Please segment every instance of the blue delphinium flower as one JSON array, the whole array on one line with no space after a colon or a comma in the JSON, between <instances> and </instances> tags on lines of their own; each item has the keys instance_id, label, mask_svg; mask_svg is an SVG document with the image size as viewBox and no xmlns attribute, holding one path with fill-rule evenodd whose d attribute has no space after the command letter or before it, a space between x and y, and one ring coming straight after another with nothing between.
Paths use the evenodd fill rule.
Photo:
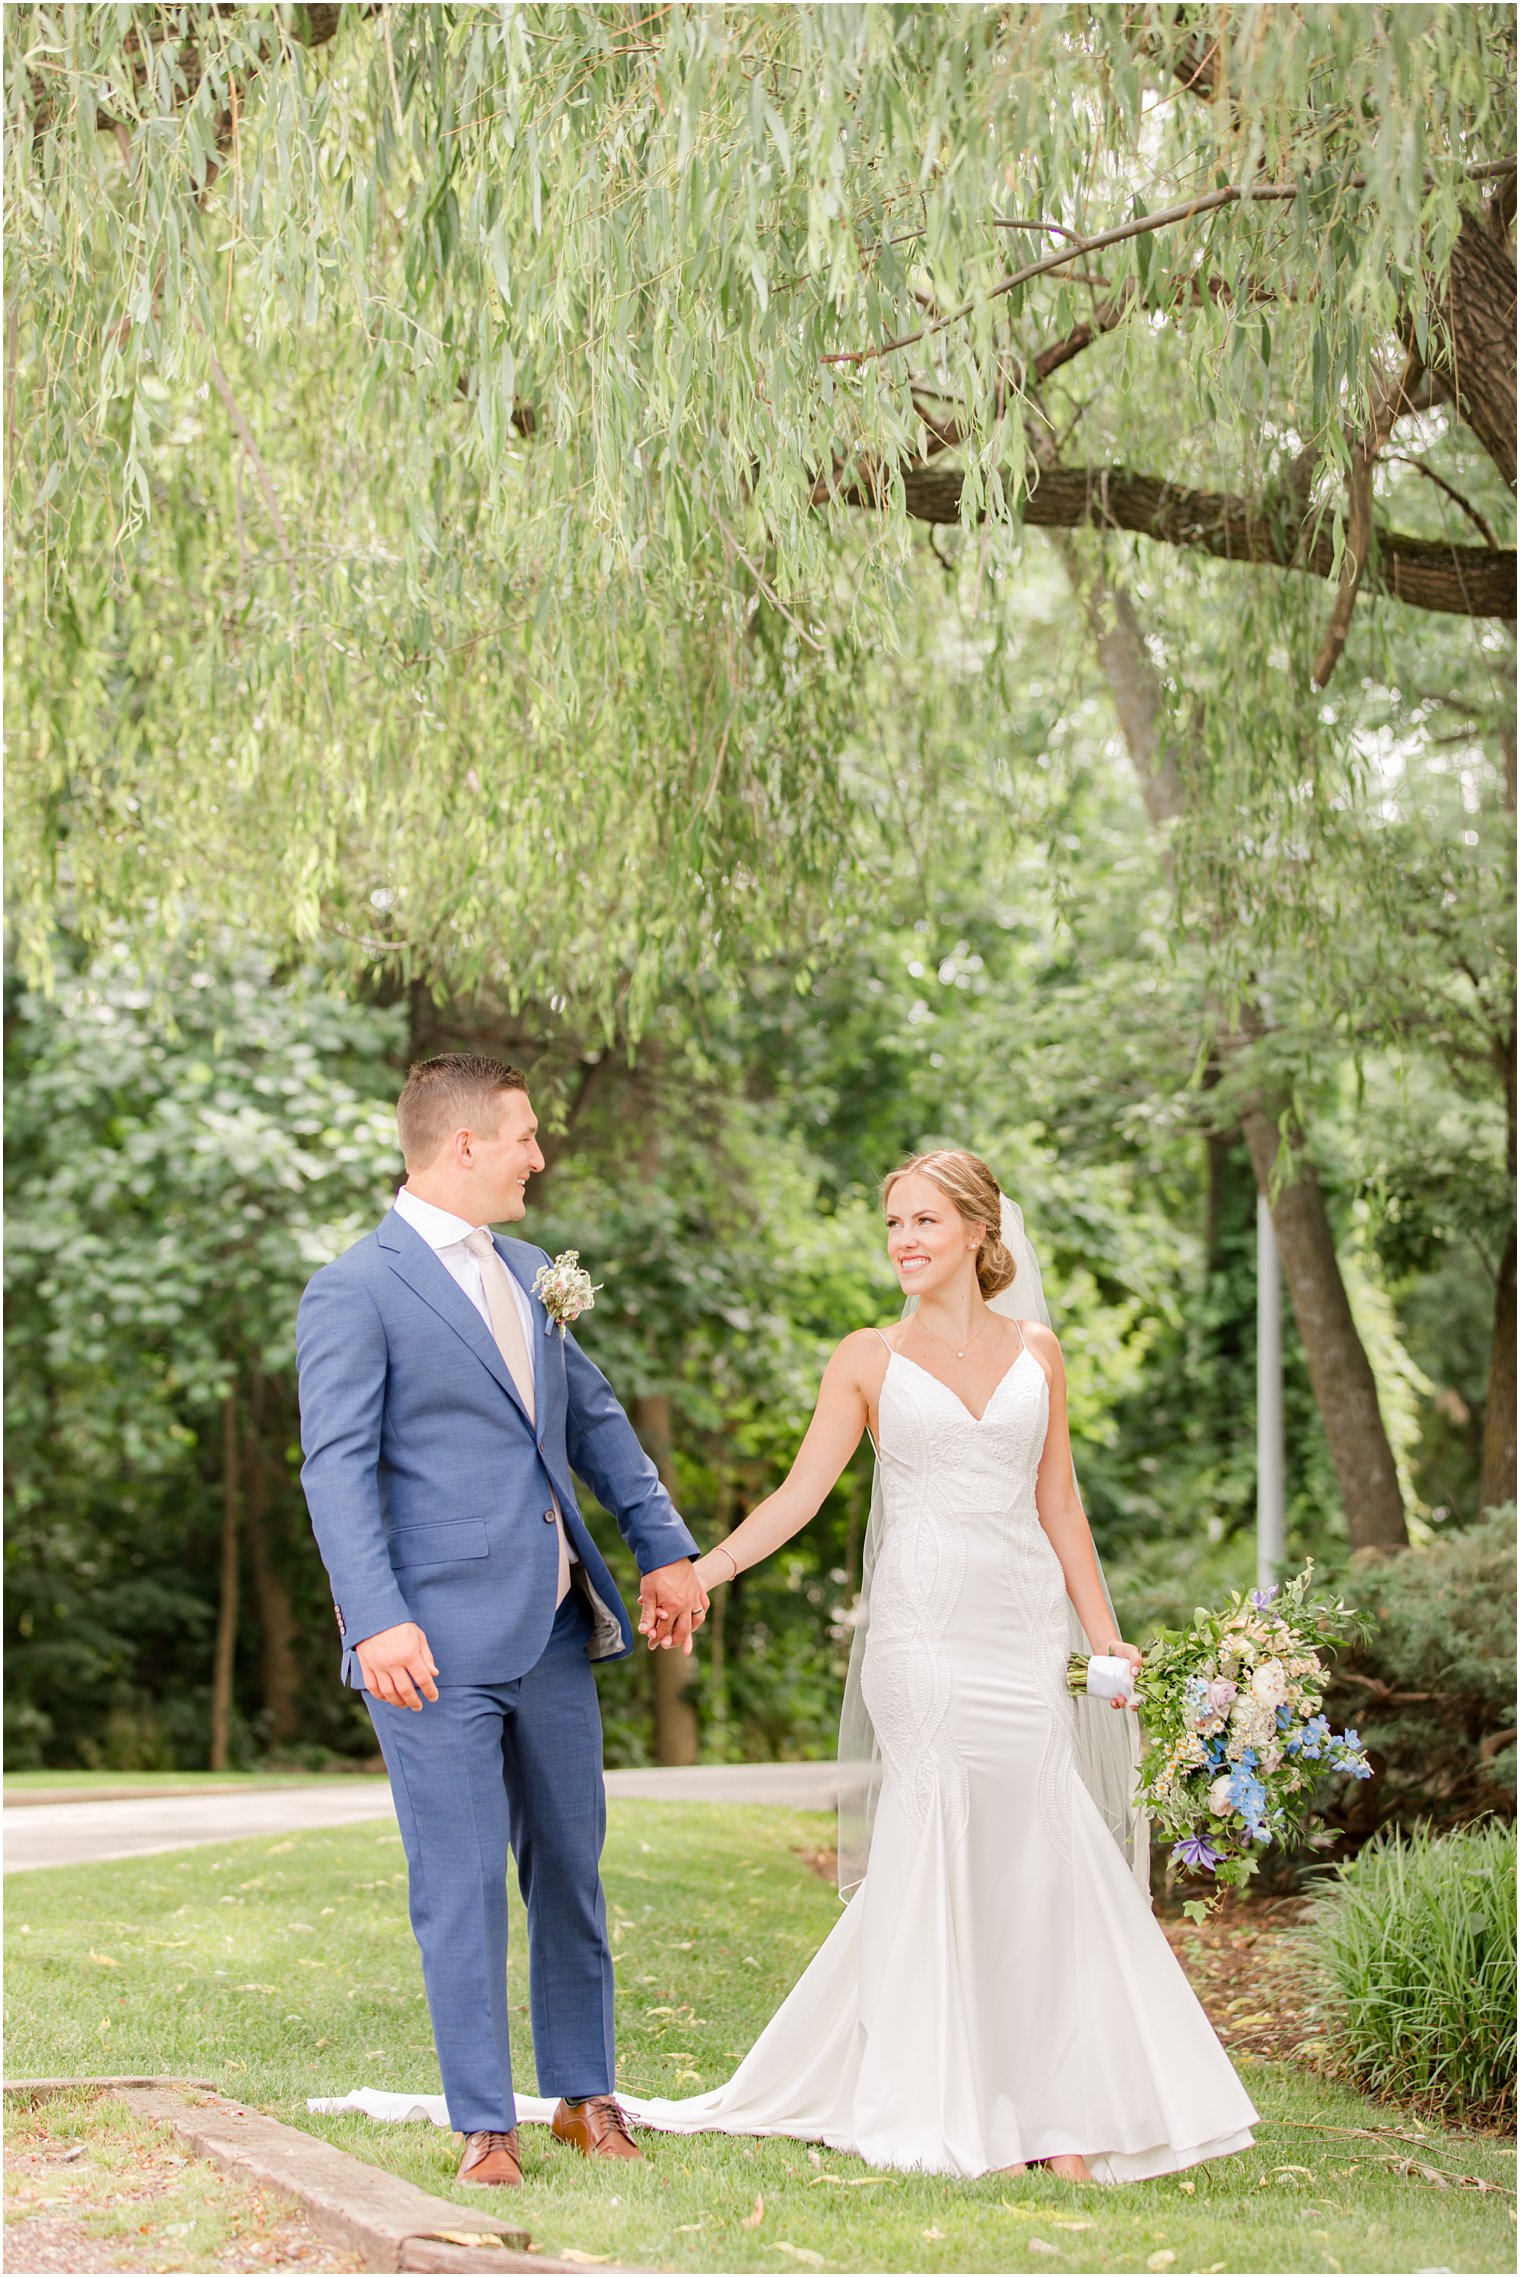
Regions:
<instances>
[{"instance_id":1,"label":"blue delphinium flower","mask_svg":"<svg viewBox=\"0 0 1520 2277\"><path fill-rule=\"evenodd\" d=\"M1213 1871L1225 1854L1214 1848L1206 1838L1196 1835L1184 1838L1173 1846L1170 1856L1172 1863L1182 1863L1204 1871Z\"/></svg>"},{"instance_id":2,"label":"blue delphinium flower","mask_svg":"<svg viewBox=\"0 0 1520 2277\"><path fill-rule=\"evenodd\" d=\"M1296 1742L1291 1744L1291 1752L1301 1753L1310 1760L1317 1760L1321 1758L1332 1738L1328 1718L1321 1713L1307 1719Z\"/></svg>"},{"instance_id":3,"label":"blue delphinium flower","mask_svg":"<svg viewBox=\"0 0 1520 2277\"><path fill-rule=\"evenodd\" d=\"M1235 1768L1230 1777L1229 1799L1245 1823L1248 1834L1255 1842L1269 1839L1266 1829L1267 1794L1264 1784L1242 1760Z\"/></svg>"},{"instance_id":4,"label":"blue delphinium flower","mask_svg":"<svg viewBox=\"0 0 1520 2277\"><path fill-rule=\"evenodd\" d=\"M1185 1709L1189 1720L1196 1723L1205 1719L1209 1712L1209 1683L1206 1678L1196 1675L1187 1679L1184 1688Z\"/></svg>"},{"instance_id":5,"label":"blue delphinium flower","mask_svg":"<svg viewBox=\"0 0 1520 2277\"><path fill-rule=\"evenodd\" d=\"M1361 1750L1359 1734L1353 1726L1340 1734L1331 1734L1329 1740L1329 1769L1364 1780L1372 1776L1372 1769Z\"/></svg>"},{"instance_id":6,"label":"blue delphinium flower","mask_svg":"<svg viewBox=\"0 0 1520 2277\"><path fill-rule=\"evenodd\" d=\"M1226 1749L1224 1741L1221 1737L1216 1736L1205 1741L1206 1763L1210 1769L1218 1769L1226 1760Z\"/></svg>"},{"instance_id":7,"label":"blue delphinium flower","mask_svg":"<svg viewBox=\"0 0 1520 2277\"><path fill-rule=\"evenodd\" d=\"M1279 1729L1286 1729L1292 1721L1292 1711L1285 1703L1278 1706L1275 1712Z\"/></svg>"}]
</instances>

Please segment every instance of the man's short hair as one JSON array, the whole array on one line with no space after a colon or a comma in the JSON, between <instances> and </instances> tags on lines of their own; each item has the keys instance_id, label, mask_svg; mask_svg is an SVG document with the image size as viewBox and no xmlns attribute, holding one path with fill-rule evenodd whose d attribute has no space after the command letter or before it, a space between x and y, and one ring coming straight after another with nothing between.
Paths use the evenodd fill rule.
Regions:
<instances>
[{"instance_id":1,"label":"man's short hair","mask_svg":"<svg viewBox=\"0 0 1520 2277\"><path fill-rule=\"evenodd\" d=\"M477 1129L484 1138L494 1136L500 1120L502 1091L528 1089L523 1072L496 1058L470 1053L447 1053L413 1064L397 1103L396 1114L402 1155L408 1171L422 1171L432 1162L453 1132L462 1128Z\"/></svg>"}]
</instances>

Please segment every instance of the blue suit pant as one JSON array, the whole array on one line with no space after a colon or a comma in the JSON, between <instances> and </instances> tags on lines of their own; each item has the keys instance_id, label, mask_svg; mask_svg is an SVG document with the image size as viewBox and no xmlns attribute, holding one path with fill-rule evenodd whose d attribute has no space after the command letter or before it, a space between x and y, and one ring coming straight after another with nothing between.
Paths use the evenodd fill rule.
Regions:
<instances>
[{"instance_id":1,"label":"blue suit pant","mask_svg":"<svg viewBox=\"0 0 1520 2277\"><path fill-rule=\"evenodd\" d=\"M450 2123L459 2132L510 2129L515 2123L508 2017L506 1875L510 1848L527 1912L531 2024L539 2093L580 2098L613 2090L615 2061L613 1974L599 1864L605 1833L601 1722L595 1680L587 1655L592 1615L574 1586L559 1608L543 1655L526 1674L501 1684L438 1686L438 1700L415 1712L365 1698L389 1774L409 1866L409 1897Z\"/></svg>"}]
</instances>

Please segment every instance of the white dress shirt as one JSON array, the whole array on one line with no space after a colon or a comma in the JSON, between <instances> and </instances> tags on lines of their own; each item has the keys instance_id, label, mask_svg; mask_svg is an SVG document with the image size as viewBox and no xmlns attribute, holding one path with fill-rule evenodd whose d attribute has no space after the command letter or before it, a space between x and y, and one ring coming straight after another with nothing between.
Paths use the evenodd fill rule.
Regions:
<instances>
[{"instance_id":1,"label":"white dress shirt","mask_svg":"<svg viewBox=\"0 0 1520 2277\"><path fill-rule=\"evenodd\" d=\"M490 1328L490 1314L480 1262L464 1244L475 1229L470 1222L423 1199L404 1187L395 1195L395 1210L431 1248ZM522 1321L524 1343L536 1394L535 1350L537 1339L537 1325L528 1294L510 1268L504 1268ZM579 1563L578 1554L560 1519L560 1527L569 1563Z\"/></svg>"},{"instance_id":2,"label":"white dress shirt","mask_svg":"<svg viewBox=\"0 0 1520 2277\"><path fill-rule=\"evenodd\" d=\"M490 1327L490 1313L479 1259L464 1245L475 1228L471 1223L403 1188L395 1195L395 1210L424 1239ZM514 1273L507 1269L507 1276L521 1318L530 1371L536 1386L535 1355L537 1328L529 1297Z\"/></svg>"}]
</instances>

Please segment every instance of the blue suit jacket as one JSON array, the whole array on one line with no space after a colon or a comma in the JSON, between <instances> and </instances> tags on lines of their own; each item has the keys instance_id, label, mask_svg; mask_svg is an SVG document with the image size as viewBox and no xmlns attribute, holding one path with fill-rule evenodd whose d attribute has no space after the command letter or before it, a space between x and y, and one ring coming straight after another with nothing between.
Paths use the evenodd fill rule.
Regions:
<instances>
[{"instance_id":1,"label":"blue suit jacket","mask_svg":"<svg viewBox=\"0 0 1520 2277\"><path fill-rule=\"evenodd\" d=\"M493 1236L497 1253L529 1293L535 1326L535 1422L531 1422L487 1323L427 1243L393 1210L376 1230L314 1276L300 1302L297 1333L304 1487L343 1638L343 1681L363 1686L354 1646L377 1632L410 1619L425 1631L443 1684L495 1683L521 1675L539 1660L554 1618L559 1557L550 1496L557 1497L571 1543L581 1560L595 1615L591 1658L619 1658L633 1649L633 1629L610 1574L580 1515L572 1474L579 1473L615 1518L643 1573L698 1552L604 1376L531 1296L531 1281L547 1254L530 1243Z\"/></svg>"}]
</instances>

